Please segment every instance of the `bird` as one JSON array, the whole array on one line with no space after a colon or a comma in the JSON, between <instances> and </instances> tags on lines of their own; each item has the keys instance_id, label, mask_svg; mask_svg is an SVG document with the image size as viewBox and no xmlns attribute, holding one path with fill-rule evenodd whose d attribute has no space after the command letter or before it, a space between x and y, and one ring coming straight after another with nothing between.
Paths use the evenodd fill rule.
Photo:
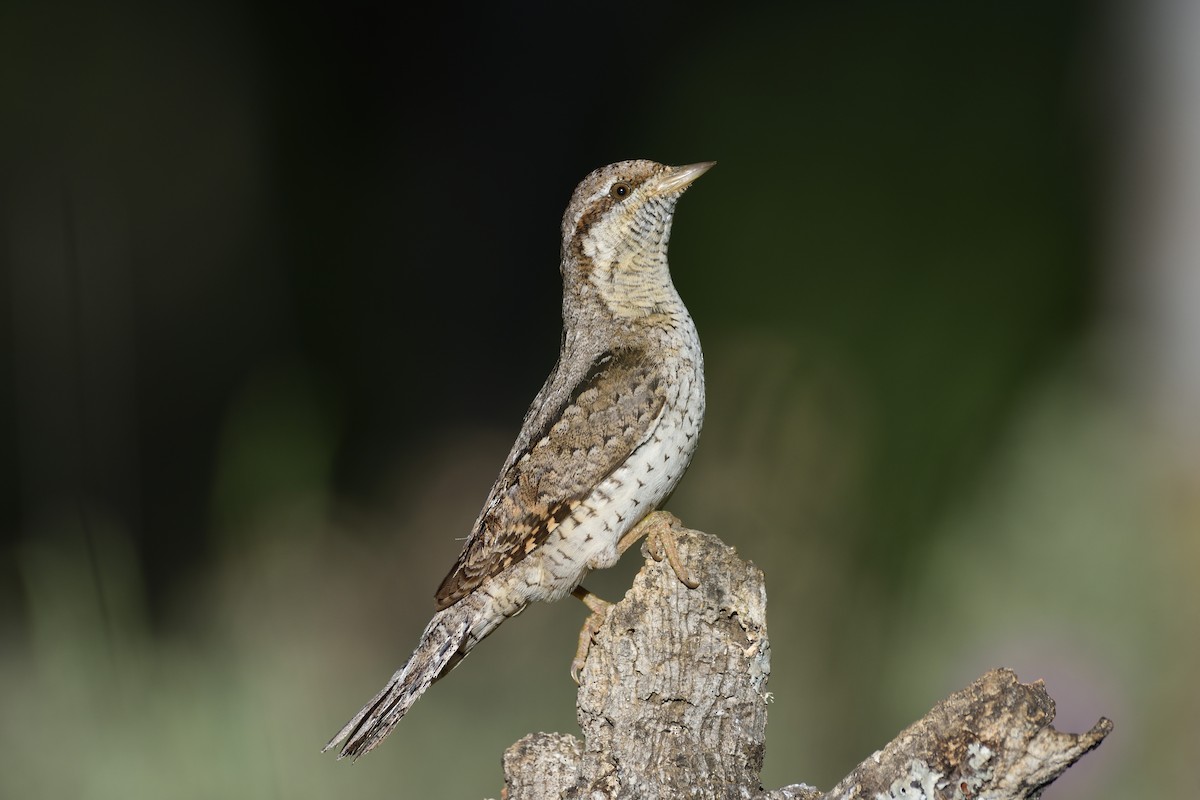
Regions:
<instances>
[{"instance_id":1,"label":"bird","mask_svg":"<svg viewBox=\"0 0 1200 800\"><path fill-rule=\"evenodd\" d=\"M533 601L555 601L574 594L593 611L584 627L570 674L577 682L590 637L604 617L608 604L581 586L588 572L613 566L624 551L645 536L655 559L668 558L679 579L692 589L698 584L684 570L672 533L672 516L659 511L693 459L705 412L703 356L696 327L670 276L667 251L677 200L715 161L669 166L649 160L627 160L597 168L576 185L561 224L562 332L558 360L528 410L518 435L454 565L436 592L436 610L411 656L380 691L325 745L323 753L341 745L338 757L356 759L374 748L387 736L429 686L454 668L479 642Z\"/></svg>"}]
</instances>

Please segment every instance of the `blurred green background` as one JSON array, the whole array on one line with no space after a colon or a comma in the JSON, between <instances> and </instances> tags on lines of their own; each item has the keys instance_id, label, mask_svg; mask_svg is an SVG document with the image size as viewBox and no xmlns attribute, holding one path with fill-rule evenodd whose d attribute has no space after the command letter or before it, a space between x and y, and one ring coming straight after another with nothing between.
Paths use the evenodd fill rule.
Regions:
<instances>
[{"instance_id":1,"label":"blurred green background","mask_svg":"<svg viewBox=\"0 0 1200 800\"><path fill-rule=\"evenodd\" d=\"M503 749L531 730L577 731L568 667L585 610L576 602L534 607L502 629L418 704L381 750L351 767L317 750L407 656L533 396L554 360L559 337L558 222L574 184L594 167L623 158L720 162L680 203L672 246L673 274L705 342L710 406L699 453L669 507L689 525L718 535L766 570L774 667L764 783L830 785L942 697L996 665L1048 683L1063 730L1085 730L1103 713L1118 723L1111 739L1045 793L1053 799L1196 794L1200 594L1200 338L1191 311L1200 300L1200 249L1189 249L1196 189L1200 64L1186 55L1200 22L1164 2L817 2L731 6L620 1L567 8L547 4L416 12L388 3L5 4L0 9L0 260L0 795L17 798L498 797ZM587 583L604 597L620 597L640 563L635 555Z\"/></svg>"}]
</instances>

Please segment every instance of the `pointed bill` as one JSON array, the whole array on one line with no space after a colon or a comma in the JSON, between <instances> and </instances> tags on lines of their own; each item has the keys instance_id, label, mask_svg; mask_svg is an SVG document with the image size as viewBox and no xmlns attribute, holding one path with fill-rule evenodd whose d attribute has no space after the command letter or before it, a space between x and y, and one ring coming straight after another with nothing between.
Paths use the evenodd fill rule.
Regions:
<instances>
[{"instance_id":1,"label":"pointed bill","mask_svg":"<svg viewBox=\"0 0 1200 800\"><path fill-rule=\"evenodd\" d=\"M664 194L681 191L714 166L716 161L710 161L675 167L660 180L655 188L656 192Z\"/></svg>"}]
</instances>

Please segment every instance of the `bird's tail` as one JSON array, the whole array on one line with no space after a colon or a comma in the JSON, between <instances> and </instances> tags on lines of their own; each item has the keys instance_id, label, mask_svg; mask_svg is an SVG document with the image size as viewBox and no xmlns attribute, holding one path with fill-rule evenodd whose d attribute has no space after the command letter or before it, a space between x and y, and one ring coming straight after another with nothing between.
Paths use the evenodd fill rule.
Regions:
<instances>
[{"instance_id":1,"label":"bird's tail","mask_svg":"<svg viewBox=\"0 0 1200 800\"><path fill-rule=\"evenodd\" d=\"M468 596L456 604L436 613L426 628L417 647L403 667L396 671L382 690L359 711L325 746L321 752L326 752L342 744L338 758L350 757L356 759L374 748L385 738L432 683L452 669L495 625L486 626L487 609L478 596Z\"/></svg>"}]
</instances>

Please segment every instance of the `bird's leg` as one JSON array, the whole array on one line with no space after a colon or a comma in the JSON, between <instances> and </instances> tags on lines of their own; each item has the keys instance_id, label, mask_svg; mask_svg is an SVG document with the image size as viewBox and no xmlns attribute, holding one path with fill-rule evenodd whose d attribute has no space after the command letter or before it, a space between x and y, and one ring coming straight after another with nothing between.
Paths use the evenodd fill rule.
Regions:
<instances>
[{"instance_id":1,"label":"bird's leg","mask_svg":"<svg viewBox=\"0 0 1200 800\"><path fill-rule=\"evenodd\" d=\"M700 583L690 577L678 553L675 531L672 526L680 522L678 518L668 512L656 511L648 515L625 534L618 542L618 552L623 553L646 536L650 554L657 562L666 558L680 582L690 589L696 589Z\"/></svg>"},{"instance_id":2,"label":"bird's leg","mask_svg":"<svg viewBox=\"0 0 1200 800\"><path fill-rule=\"evenodd\" d=\"M580 684L580 675L587 657L593 638L605 620L612 604L581 586L577 586L571 594L582 601L592 612L586 620L580 632L577 651L571 665L570 674L576 685Z\"/></svg>"},{"instance_id":3,"label":"bird's leg","mask_svg":"<svg viewBox=\"0 0 1200 800\"><path fill-rule=\"evenodd\" d=\"M673 525L679 523L679 519L668 512L657 511L651 513L622 536L618 543L618 552L622 554L640 540L646 537L649 553L658 562L666 558L680 582L690 589L698 588L699 582L689 576L679 554ZM592 611L580 631L577 651L571 666L571 675L576 684L580 683L580 675L594 637L605 620L612 604L579 585L571 593L580 600Z\"/></svg>"}]
</instances>

